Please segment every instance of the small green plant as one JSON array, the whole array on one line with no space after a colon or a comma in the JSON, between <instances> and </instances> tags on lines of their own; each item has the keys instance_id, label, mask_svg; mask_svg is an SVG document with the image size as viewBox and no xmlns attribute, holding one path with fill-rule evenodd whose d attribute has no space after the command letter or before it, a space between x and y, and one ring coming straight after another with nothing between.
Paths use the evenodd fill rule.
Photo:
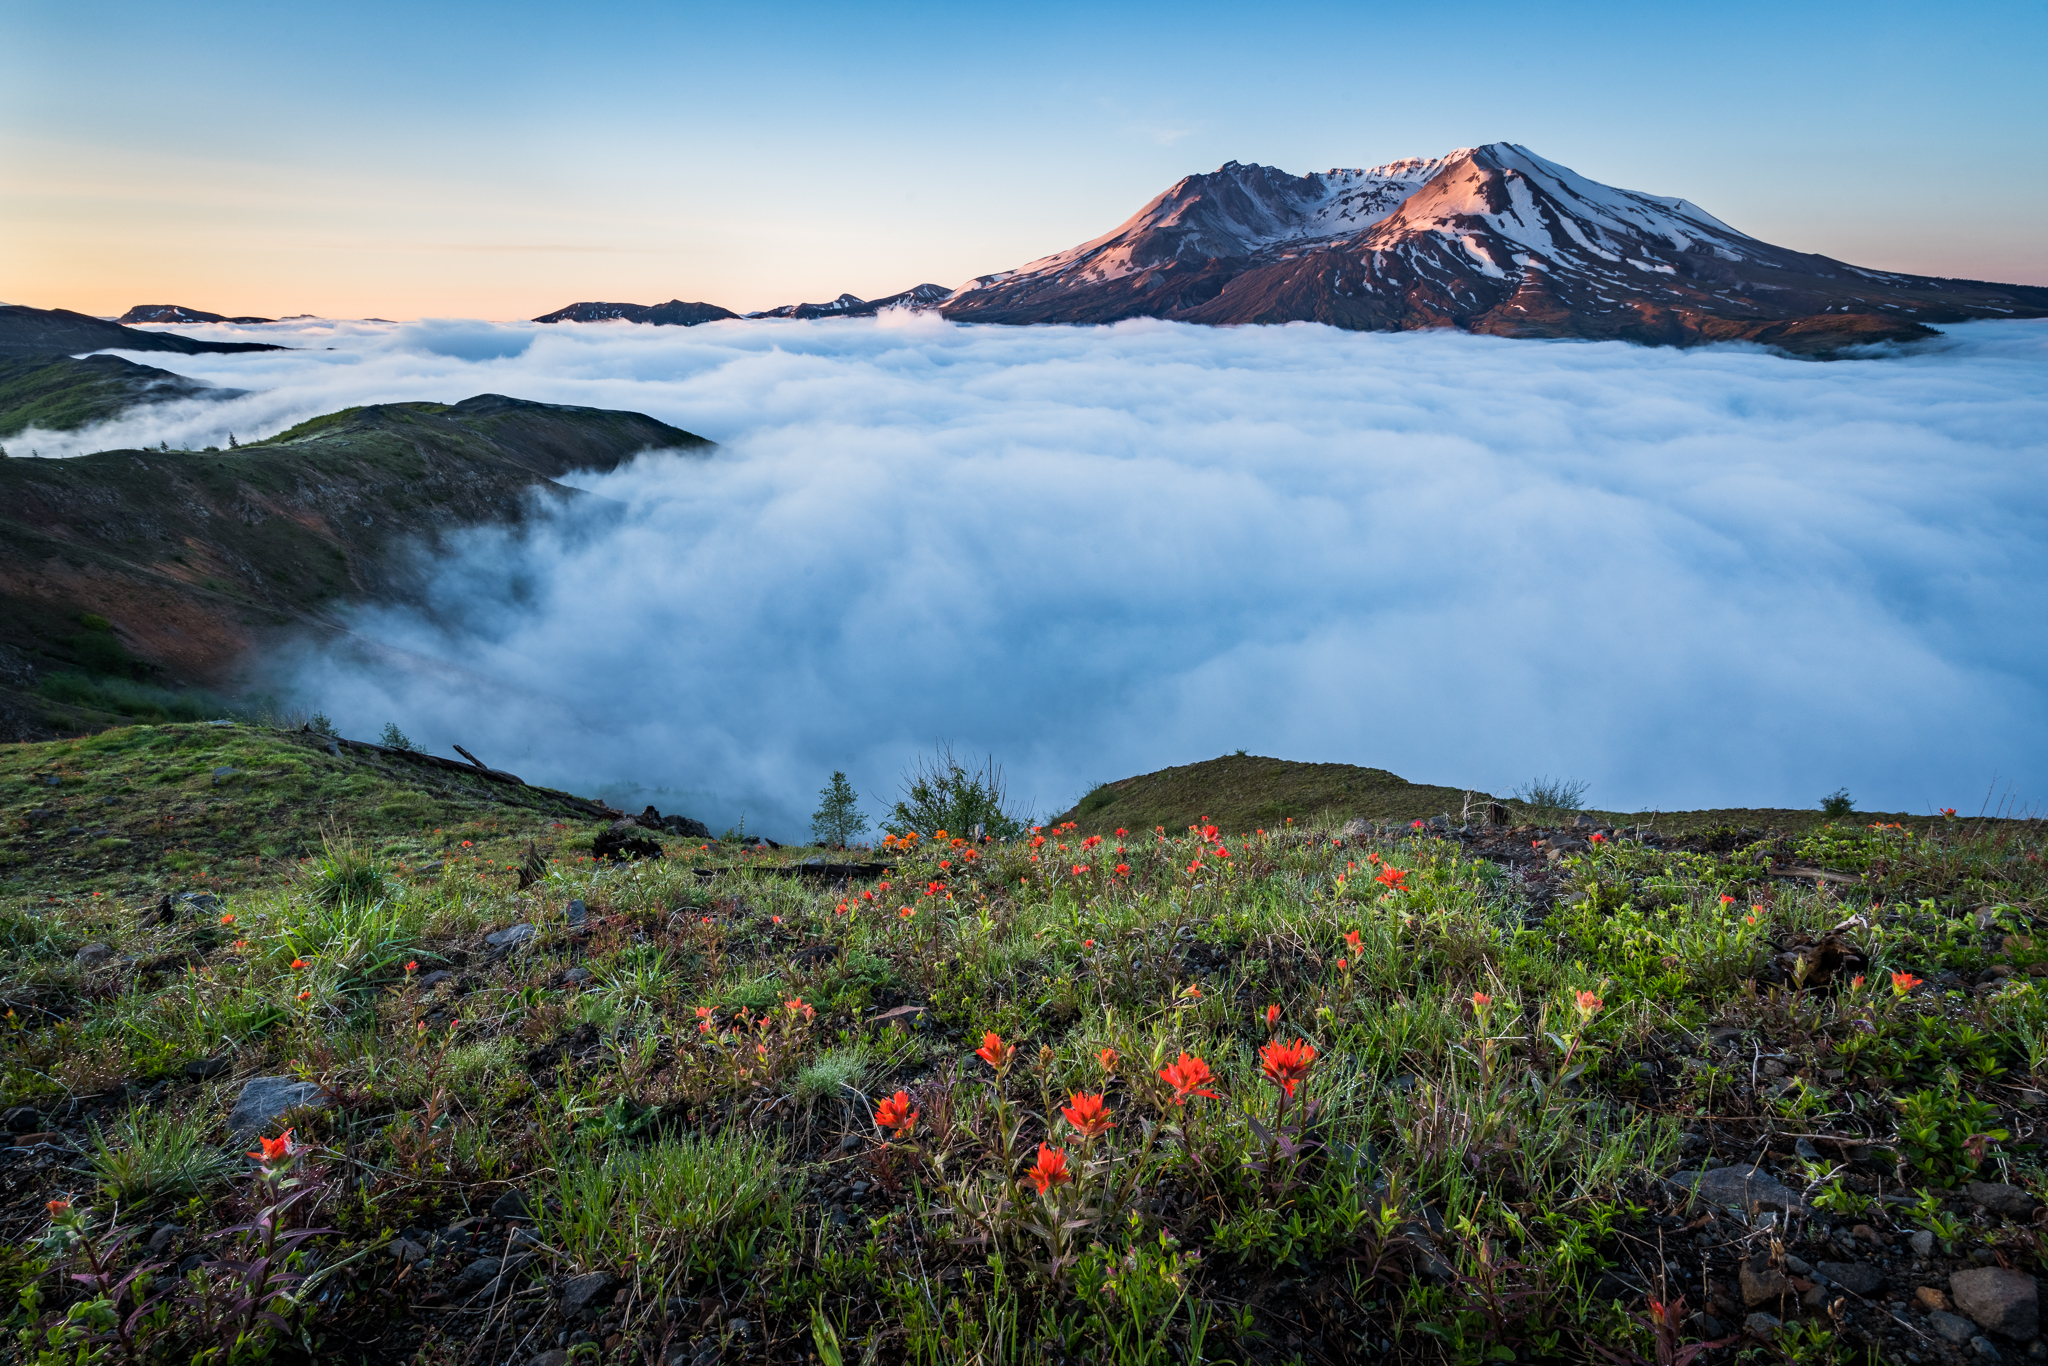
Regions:
<instances>
[{"instance_id":1,"label":"small green plant","mask_svg":"<svg viewBox=\"0 0 2048 1366\"><path fill-rule=\"evenodd\" d=\"M1510 798L1532 809L1573 812L1582 809L1589 784L1583 780L1569 779L1551 779L1540 776L1514 790Z\"/></svg>"},{"instance_id":2,"label":"small green plant","mask_svg":"<svg viewBox=\"0 0 2048 1366\"><path fill-rule=\"evenodd\" d=\"M1912 1166L1944 1186L1975 1171L1991 1142L2003 1142L2009 1131L1994 1126L1999 1116L1998 1108L1961 1091L1959 1075L1951 1069L1944 1075L1942 1085L1900 1097L1899 1145Z\"/></svg>"},{"instance_id":3,"label":"small green plant","mask_svg":"<svg viewBox=\"0 0 2048 1366\"><path fill-rule=\"evenodd\" d=\"M1823 815L1836 818L1845 817L1854 813L1855 809L1854 801L1846 788L1840 788L1822 799L1818 806Z\"/></svg>"},{"instance_id":4,"label":"small green plant","mask_svg":"<svg viewBox=\"0 0 2048 1366\"><path fill-rule=\"evenodd\" d=\"M905 778L902 798L893 804L881 827L889 834L902 835L914 832L928 836L941 829L956 837L966 837L979 825L988 837L1003 840L1022 836L1028 819L1007 810L1008 797L1001 767L988 757L978 768L970 769L956 759L950 747L941 747L932 758L922 760Z\"/></svg>"},{"instance_id":5,"label":"small green plant","mask_svg":"<svg viewBox=\"0 0 2048 1366\"><path fill-rule=\"evenodd\" d=\"M130 1109L116 1121L110 1133L94 1127L89 1162L104 1191L116 1201L129 1206L159 1198L197 1194L227 1174L231 1161L209 1142L204 1123L145 1108Z\"/></svg>"},{"instance_id":6,"label":"small green plant","mask_svg":"<svg viewBox=\"0 0 2048 1366\"><path fill-rule=\"evenodd\" d=\"M1813 1198L1814 1205L1829 1212L1849 1216L1860 1216L1869 1210L1873 1202L1871 1198L1862 1195L1851 1189L1842 1181L1837 1178Z\"/></svg>"},{"instance_id":7,"label":"small green plant","mask_svg":"<svg viewBox=\"0 0 2048 1366\"><path fill-rule=\"evenodd\" d=\"M384 748L409 752L421 752L421 747L403 733L395 722L387 722L381 733L379 742Z\"/></svg>"},{"instance_id":8,"label":"small green plant","mask_svg":"<svg viewBox=\"0 0 2048 1366\"><path fill-rule=\"evenodd\" d=\"M305 893L314 904L325 907L360 906L386 898L392 890L389 872L382 860L356 842L350 834L328 836L319 856L310 863L302 875Z\"/></svg>"},{"instance_id":9,"label":"small green plant","mask_svg":"<svg viewBox=\"0 0 2048 1366\"><path fill-rule=\"evenodd\" d=\"M800 1069L794 1078L792 1090L798 1099L809 1105L842 1096L851 1088L859 1085L869 1067L869 1050L863 1043L828 1049Z\"/></svg>"},{"instance_id":10,"label":"small green plant","mask_svg":"<svg viewBox=\"0 0 2048 1366\"><path fill-rule=\"evenodd\" d=\"M820 805L812 817L811 830L813 841L819 845L834 848L846 848L869 829L867 818L860 812L858 796L843 772L834 770L828 783L820 792Z\"/></svg>"},{"instance_id":11,"label":"small green plant","mask_svg":"<svg viewBox=\"0 0 2048 1366\"><path fill-rule=\"evenodd\" d=\"M759 1240L783 1217L796 1194L794 1175L783 1167L780 1148L760 1136L729 1130L711 1136L665 1139L643 1148L580 1148L558 1160L554 1199L541 1221L544 1234L581 1267L666 1267L706 1274L747 1265Z\"/></svg>"}]
</instances>

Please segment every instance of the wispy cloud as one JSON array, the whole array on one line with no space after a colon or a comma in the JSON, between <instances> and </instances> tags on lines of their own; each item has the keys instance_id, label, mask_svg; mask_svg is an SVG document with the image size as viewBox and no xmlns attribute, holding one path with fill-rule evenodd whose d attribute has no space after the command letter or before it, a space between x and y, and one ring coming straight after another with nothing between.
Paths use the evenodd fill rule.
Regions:
<instances>
[{"instance_id":1,"label":"wispy cloud","mask_svg":"<svg viewBox=\"0 0 2048 1366\"><path fill-rule=\"evenodd\" d=\"M356 648L301 653L290 675L354 734L394 721L440 750L457 741L538 781L670 791L663 808L793 835L832 768L881 796L914 754L939 740L1000 757L1045 810L1070 801L1087 783L1235 750L1378 765L1417 779L1503 790L1539 772L1583 777L1602 806L1806 805L1844 784L1869 808L1973 807L1995 777L2038 797L2048 767L2048 518L2048 326L1973 324L1919 355L1819 365L1743 350L1673 351L1434 334L1358 335L1307 325L1216 330L1140 321L1109 328L1000 329L890 320L691 328L322 325L300 353L175 359L180 370L266 393L127 423L122 439L189 442L232 425L244 434L356 401L494 392L644 411L726 443L709 463L653 454L587 485L602 498L517 535L479 530L437 567L431 612L365 611Z\"/></svg>"}]
</instances>

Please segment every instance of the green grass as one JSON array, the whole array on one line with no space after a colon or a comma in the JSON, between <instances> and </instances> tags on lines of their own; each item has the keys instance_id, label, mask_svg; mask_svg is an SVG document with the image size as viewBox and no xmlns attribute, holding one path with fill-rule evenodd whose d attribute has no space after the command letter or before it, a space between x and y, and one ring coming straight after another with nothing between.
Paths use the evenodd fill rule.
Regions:
<instances>
[{"instance_id":1,"label":"green grass","mask_svg":"<svg viewBox=\"0 0 2048 1366\"><path fill-rule=\"evenodd\" d=\"M809 854L670 841L664 857L613 868L587 860L588 825L508 811L393 760L336 761L308 739L250 728L161 726L3 752L10 807L170 788L178 821L292 834L306 854L258 862L222 895L227 923L138 924L133 856L0 903L0 1102L31 1104L88 1157L17 1163L0 1213L31 1232L0 1291L38 1286L40 1315L75 1301L86 1243L42 1239L44 1201L73 1199L93 1237L174 1217L193 1246L283 1197L326 1279L295 1327L316 1359L519 1361L580 1332L609 1363L720 1344L726 1360L1206 1362L1632 1360L1743 1329L1738 1263L1755 1252L1877 1266L1895 1297L1988 1258L2036 1272L2044 1249L2033 1226L1972 1204L1970 1180L2048 1189L2036 1118L2048 1098L2044 830L2033 822L1770 822L1752 811L1679 839L1601 824L1603 839L1544 862L1520 836L1489 845L1411 829L1340 841L1345 807L1271 826L1092 839L1079 824L979 848L929 838L889 844L892 873L842 889L777 871ZM1787 1328L1752 1359L1859 1362L1921 1349L1883 1306L1849 1298L1833 1311L1776 1306ZM283 1074L320 1082L329 1101L293 1116L302 1150L267 1189L223 1128L242 1078ZM1667 1181L1678 1172L1757 1160L1817 1211L1797 1221L1701 1210ZM190 1359L199 1331L187 1301L148 1324L141 1359ZM534 1259L474 1304L457 1282L474 1258L522 1248ZM603 1271L617 1294L571 1322L548 1287ZM1296 1094L1285 1096L1262 1049L1301 1040ZM483 935L518 922L539 932L509 957L484 953ZM533 1210L529 1237L486 1211L515 1189ZM508 865L537 837L547 872L525 889ZM1094 1095L1109 1127L1090 1136L1063 1112ZM431 822L380 826L375 812L404 796ZM400 1234L433 1254L402 1273L386 1244ZM230 1075L194 1083L185 1063L225 1057ZM211 774L225 757L249 788L218 794ZM977 1053L992 1031L1011 1049L999 1070ZM1678 1303L1662 1348L1650 1301ZM1920 1229L1938 1240L1925 1267L1907 1249ZM74 956L90 940L116 955L94 966Z\"/></svg>"}]
</instances>

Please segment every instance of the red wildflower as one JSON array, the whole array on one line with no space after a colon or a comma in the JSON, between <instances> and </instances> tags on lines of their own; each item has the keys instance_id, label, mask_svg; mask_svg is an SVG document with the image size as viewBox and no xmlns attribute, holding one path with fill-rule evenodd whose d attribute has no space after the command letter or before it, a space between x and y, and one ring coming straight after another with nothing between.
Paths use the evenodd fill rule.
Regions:
<instances>
[{"instance_id":1,"label":"red wildflower","mask_svg":"<svg viewBox=\"0 0 2048 1366\"><path fill-rule=\"evenodd\" d=\"M1408 874L1405 870L1399 869L1391 865L1386 865L1375 879L1393 890L1406 890L1405 880Z\"/></svg>"},{"instance_id":2,"label":"red wildflower","mask_svg":"<svg viewBox=\"0 0 2048 1366\"><path fill-rule=\"evenodd\" d=\"M1358 931L1354 930L1346 933L1344 937L1348 948L1354 952L1361 950L1361 937Z\"/></svg>"},{"instance_id":3,"label":"red wildflower","mask_svg":"<svg viewBox=\"0 0 2048 1366\"><path fill-rule=\"evenodd\" d=\"M417 970L418 965L416 960L413 960L406 963L404 971L409 974Z\"/></svg>"},{"instance_id":4,"label":"red wildflower","mask_svg":"<svg viewBox=\"0 0 2048 1366\"><path fill-rule=\"evenodd\" d=\"M259 1138L260 1151L251 1151L245 1155L255 1158L263 1165L270 1166L290 1158L296 1150L292 1142L293 1130L288 1129L277 1139Z\"/></svg>"},{"instance_id":5,"label":"red wildflower","mask_svg":"<svg viewBox=\"0 0 2048 1366\"><path fill-rule=\"evenodd\" d=\"M879 1127L893 1130L899 1139L908 1137L920 1113L910 1107L910 1099L905 1091L900 1090L892 1096L884 1099L878 1105L874 1114L875 1121Z\"/></svg>"},{"instance_id":6,"label":"red wildflower","mask_svg":"<svg viewBox=\"0 0 2048 1366\"><path fill-rule=\"evenodd\" d=\"M1060 1109L1067 1122L1086 1138L1094 1138L1114 1127L1101 1094L1088 1095L1076 1092L1071 1094L1069 1104Z\"/></svg>"},{"instance_id":7,"label":"red wildflower","mask_svg":"<svg viewBox=\"0 0 2048 1366\"><path fill-rule=\"evenodd\" d=\"M1604 1000L1593 991L1586 990L1576 993L1576 1006L1582 1018L1589 1019L1604 1008Z\"/></svg>"},{"instance_id":8,"label":"red wildflower","mask_svg":"<svg viewBox=\"0 0 2048 1366\"><path fill-rule=\"evenodd\" d=\"M1105 1071L1113 1072L1119 1057L1114 1048L1103 1048L1098 1054L1098 1061Z\"/></svg>"},{"instance_id":9,"label":"red wildflower","mask_svg":"<svg viewBox=\"0 0 2048 1366\"><path fill-rule=\"evenodd\" d=\"M1127 876L1129 873L1129 865L1125 863L1118 863L1115 868L1115 872L1120 876Z\"/></svg>"},{"instance_id":10,"label":"red wildflower","mask_svg":"<svg viewBox=\"0 0 2048 1366\"><path fill-rule=\"evenodd\" d=\"M1041 1142L1036 1164L1026 1173L1042 1197L1054 1186L1070 1183L1073 1179L1066 1166L1066 1155L1064 1149L1053 1149Z\"/></svg>"},{"instance_id":11,"label":"red wildflower","mask_svg":"<svg viewBox=\"0 0 2048 1366\"><path fill-rule=\"evenodd\" d=\"M1291 1099L1299 1082L1305 1080L1316 1058L1316 1050L1304 1041L1297 1039L1293 1044L1283 1044L1277 1041L1265 1045L1259 1052L1263 1074L1281 1088L1287 1097Z\"/></svg>"},{"instance_id":12,"label":"red wildflower","mask_svg":"<svg viewBox=\"0 0 2048 1366\"><path fill-rule=\"evenodd\" d=\"M1014 1045L1006 1044L995 1032L986 1032L983 1045L974 1052L1000 1073L1006 1070L1015 1057L1016 1049Z\"/></svg>"},{"instance_id":13,"label":"red wildflower","mask_svg":"<svg viewBox=\"0 0 2048 1366\"><path fill-rule=\"evenodd\" d=\"M310 966L309 962L303 958L295 957L290 966L294 970L304 969Z\"/></svg>"},{"instance_id":14,"label":"red wildflower","mask_svg":"<svg viewBox=\"0 0 2048 1366\"><path fill-rule=\"evenodd\" d=\"M1896 996L1902 997L1921 984L1923 980L1907 972L1893 971L1891 975L1892 987Z\"/></svg>"},{"instance_id":15,"label":"red wildflower","mask_svg":"<svg viewBox=\"0 0 2048 1366\"><path fill-rule=\"evenodd\" d=\"M1275 1003L1268 1006L1265 1013L1266 1024L1269 1030L1276 1026L1281 1016L1281 1006Z\"/></svg>"},{"instance_id":16,"label":"red wildflower","mask_svg":"<svg viewBox=\"0 0 2048 1366\"><path fill-rule=\"evenodd\" d=\"M1214 1080L1209 1066L1205 1060L1182 1052L1176 1062L1159 1071L1158 1076L1175 1089L1174 1103L1184 1106L1191 1097L1198 1096L1220 1099L1220 1095L1215 1091L1203 1088Z\"/></svg>"}]
</instances>

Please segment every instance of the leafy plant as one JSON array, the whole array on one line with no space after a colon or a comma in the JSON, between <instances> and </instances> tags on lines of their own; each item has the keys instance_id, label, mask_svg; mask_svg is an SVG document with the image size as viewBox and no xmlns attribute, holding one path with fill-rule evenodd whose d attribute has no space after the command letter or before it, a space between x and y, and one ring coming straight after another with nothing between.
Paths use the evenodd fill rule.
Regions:
<instances>
[{"instance_id":1,"label":"leafy plant","mask_svg":"<svg viewBox=\"0 0 2048 1366\"><path fill-rule=\"evenodd\" d=\"M1899 1144L1911 1165L1943 1185L1974 1172L1982 1160L1988 1143L2006 1140L2009 1131L1996 1126L1999 1109L1962 1091L1958 1075L1950 1070L1940 1086L1900 1097Z\"/></svg>"},{"instance_id":2,"label":"leafy plant","mask_svg":"<svg viewBox=\"0 0 2048 1366\"><path fill-rule=\"evenodd\" d=\"M1854 801L1846 788L1840 788L1822 799L1818 806L1823 815L1835 818L1846 817L1855 811Z\"/></svg>"},{"instance_id":3,"label":"leafy plant","mask_svg":"<svg viewBox=\"0 0 2048 1366\"><path fill-rule=\"evenodd\" d=\"M1028 817L1007 810L1008 797L1001 768L991 757L972 770L957 760L947 745L925 760L904 777L903 796L893 804L881 827L893 836L914 833L929 835L942 829L957 837L965 837L978 825L992 839L1015 839L1023 834Z\"/></svg>"}]
</instances>

